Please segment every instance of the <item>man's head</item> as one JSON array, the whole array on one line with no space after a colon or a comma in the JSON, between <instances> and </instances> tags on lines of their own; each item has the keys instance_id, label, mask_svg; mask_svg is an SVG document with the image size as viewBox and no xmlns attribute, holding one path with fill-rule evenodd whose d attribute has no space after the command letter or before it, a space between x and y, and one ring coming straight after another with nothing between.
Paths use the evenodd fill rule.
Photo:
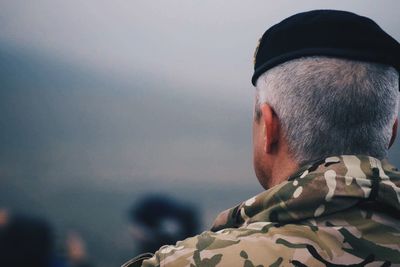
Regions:
<instances>
[{"instance_id":1,"label":"man's head","mask_svg":"<svg viewBox=\"0 0 400 267\"><path fill-rule=\"evenodd\" d=\"M273 27L265 33L256 54L255 71L253 82L256 86L256 94L253 132L254 154L254 167L260 183L266 188L276 185L302 165L327 156L345 154L364 154L380 158L384 158L396 135L399 94L399 44L370 20L347 12L331 11L314 11L297 15L307 22L300 26L301 20L290 18ZM374 36L380 36L383 41L375 40L372 47L358 43L358 39L351 42L350 31L343 33L335 29L335 18L339 26L345 19L356 32L363 31ZM281 36L287 36L287 41L293 41L287 34L295 29L296 35L300 30L307 35L314 31L321 32L323 27L327 31L331 30L337 36L315 36L316 40L301 41L300 48L294 44L286 45L286 48L279 48L279 43L286 39ZM350 43L345 46L345 39L342 44L340 39L350 38ZM310 22L310 16L313 23L320 22L318 27ZM272 52L263 50L268 48L276 50ZM392 59L384 53L394 54ZM362 23L372 24L363 28ZM369 58L369 53L376 52ZM351 23L360 24L353 27ZM269 33L274 36L265 36Z\"/></svg>"}]
</instances>

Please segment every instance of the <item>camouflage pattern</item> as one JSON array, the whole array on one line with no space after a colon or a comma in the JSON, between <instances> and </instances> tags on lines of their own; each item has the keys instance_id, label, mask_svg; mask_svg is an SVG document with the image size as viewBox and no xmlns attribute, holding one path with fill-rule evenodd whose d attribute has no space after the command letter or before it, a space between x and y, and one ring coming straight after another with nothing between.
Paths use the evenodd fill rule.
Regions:
<instances>
[{"instance_id":1,"label":"camouflage pattern","mask_svg":"<svg viewBox=\"0 0 400 267\"><path fill-rule=\"evenodd\" d=\"M143 261L142 266L146 267L159 266L242 266L246 267L281 266L400 266L400 172L386 161L367 156L344 155L327 158L301 168L286 181L220 214L215 221L211 230L179 242L174 246L164 246L151 258Z\"/></svg>"}]
</instances>

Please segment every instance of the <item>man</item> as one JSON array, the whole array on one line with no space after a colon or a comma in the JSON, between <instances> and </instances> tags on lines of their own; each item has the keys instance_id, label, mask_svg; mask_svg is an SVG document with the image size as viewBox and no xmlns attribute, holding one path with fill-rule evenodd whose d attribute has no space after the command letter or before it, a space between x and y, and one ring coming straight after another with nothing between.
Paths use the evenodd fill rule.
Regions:
<instances>
[{"instance_id":1,"label":"man","mask_svg":"<svg viewBox=\"0 0 400 267\"><path fill-rule=\"evenodd\" d=\"M254 166L257 177L266 191L220 214L210 231L179 242L174 246L164 246L151 258L145 256L132 261L130 266L368 266L400 266L400 173L384 159L396 136L399 93L400 45L371 20L348 12L325 10L319 10L297 14L268 29L261 39L255 55L255 70L252 81L256 88L255 112L253 126Z\"/></svg>"}]
</instances>

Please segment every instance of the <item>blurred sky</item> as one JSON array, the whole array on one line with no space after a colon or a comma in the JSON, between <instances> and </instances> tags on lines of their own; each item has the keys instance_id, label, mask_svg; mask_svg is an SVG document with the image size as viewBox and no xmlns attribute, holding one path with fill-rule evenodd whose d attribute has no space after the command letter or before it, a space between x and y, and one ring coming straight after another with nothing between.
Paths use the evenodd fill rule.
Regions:
<instances>
[{"instance_id":1,"label":"blurred sky","mask_svg":"<svg viewBox=\"0 0 400 267\"><path fill-rule=\"evenodd\" d=\"M400 41L400 1L217 1L152 1L38 0L34 1L2 0L0 6L0 205L23 210L40 210L60 223L68 219L74 224L84 225L82 217L70 219L75 207L90 218L87 211L98 208L91 194L97 192L96 198L114 200L121 196L120 203L109 207L120 222L127 202L149 191L165 191L198 204L205 213L205 222L208 226L218 209L227 208L261 190L252 171L251 131L253 88L250 82L253 52L258 39L267 28L292 14L313 9L328 8L348 10L371 18L396 39ZM400 147L397 142L390 155L393 162L400 166Z\"/></svg>"}]
</instances>

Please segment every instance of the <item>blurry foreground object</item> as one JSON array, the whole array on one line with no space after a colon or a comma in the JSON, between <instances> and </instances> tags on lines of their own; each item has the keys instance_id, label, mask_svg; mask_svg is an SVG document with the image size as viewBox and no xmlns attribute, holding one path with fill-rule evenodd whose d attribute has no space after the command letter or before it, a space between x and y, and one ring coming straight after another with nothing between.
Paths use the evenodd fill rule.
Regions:
<instances>
[{"instance_id":1,"label":"blurry foreground object","mask_svg":"<svg viewBox=\"0 0 400 267\"><path fill-rule=\"evenodd\" d=\"M8 211L5 209L0 209L0 227L1 227L7 224L9 216Z\"/></svg>"},{"instance_id":2,"label":"blurry foreground object","mask_svg":"<svg viewBox=\"0 0 400 267\"><path fill-rule=\"evenodd\" d=\"M45 220L34 216L10 214L6 209L0 209L0 267L92 267L93 265L89 264L84 243L81 237L75 232L70 232L67 237L65 247L66 255L59 255L56 253L53 230L49 223Z\"/></svg>"},{"instance_id":3,"label":"blurry foreground object","mask_svg":"<svg viewBox=\"0 0 400 267\"><path fill-rule=\"evenodd\" d=\"M69 264L69 266L74 267L91 267L94 266L90 264L87 258L87 255L84 241L81 237L77 232L72 231L68 233L66 241L67 256Z\"/></svg>"},{"instance_id":4,"label":"blurry foreground object","mask_svg":"<svg viewBox=\"0 0 400 267\"><path fill-rule=\"evenodd\" d=\"M195 210L191 206L176 202L175 200L163 195L154 195L143 198L143 199L133 205L129 212L131 223L130 229L138 250L138 253L149 252L154 252L159 249L162 245L171 244L175 244L177 241L193 235L197 234L199 229L198 216Z\"/></svg>"},{"instance_id":5,"label":"blurry foreground object","mask_svg":"<svg viewBox=\"0 0 400 267\"><path fill-rule=\"evenodd\" d=\"M4 211L0 211L1 220L0 231L0 266L9 267L49 267L52 263L52 254L53 250L52 233L51 229L47 222L38 218L26 216L15 216L6 220L3 219L9 217Z\"/></svg>"}]
</instances>

